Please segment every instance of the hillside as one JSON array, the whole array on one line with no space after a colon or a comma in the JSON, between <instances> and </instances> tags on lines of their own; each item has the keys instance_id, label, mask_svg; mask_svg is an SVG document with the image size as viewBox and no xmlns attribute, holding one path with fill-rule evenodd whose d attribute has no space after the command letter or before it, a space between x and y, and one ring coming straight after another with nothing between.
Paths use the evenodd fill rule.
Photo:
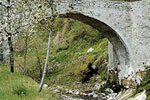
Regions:
<instances>
[{"instance_id":1,"label":"hillside","mask_svg":"<svg viewBox=\"0 0 150 100\"><path fill-rule=\"evenodd\" d=\"M69 19L58 19L55 21L54 28L54 32L52 38L51 50L49 63L48 72L46 79L47 84L54 85L54 84L65 85L69 86L74 82L80 81L83 77L82 72L86 70L88 66L89 63L92 63L94 67L95 66L100 69L99 72L99 76L100 74L104 74L106 73L107 65L108 50L107 49L108 44L106 39L102 36L102 34L97 31L89 26L77 21ZM27 66L28 70L27 74L38 81L41 75L40 74L44 63L44 59L46 54L47 39L48 31L48 21L43 21L45 22L40 22L43 24L40 24L34 27L34 28L36 35L33 34L33 36L29 38L28 50L27 59L28 57ZM18 51L16 53L16 66L23 65L23 47L25 46L19 44L25 44L23 42L23 37L20 37L20 39L18 39L18 45L16 42L16 47ZM98 80L101 81L106 79L106 75L104 75ZM93 51L88 53L87 52L89 48L93 48ZM40 68L37 61L40 60Z\"/></svg>"},{"instance_id":2,"label":"hillside","mask_svg":"<svg viewBox=\"0 0 150 100\"><path fill-rule=\"evenodd\" d=\"M0 81L1 79L0 84L0 100L59 100L59 96L53 93L49 90L47 89L43 89L43 90L40 94L38 91L39 85L35 81L28 77L18 72L12 73L9 72L9 67L2 65L0 65Z\"/></svg>"}]
</instances>

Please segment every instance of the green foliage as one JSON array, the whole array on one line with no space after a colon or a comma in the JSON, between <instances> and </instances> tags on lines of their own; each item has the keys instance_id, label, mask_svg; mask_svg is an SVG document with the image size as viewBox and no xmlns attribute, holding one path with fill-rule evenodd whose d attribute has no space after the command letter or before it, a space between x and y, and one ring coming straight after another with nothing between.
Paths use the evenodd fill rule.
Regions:
<instances>
[{"instance_id":1,"label":"green foliage","mask_svg":"<svg viewBox=\"0 0 150 100\"><path fill-rule=\"evenodd\" d=\"M16 94L20 97L27 96L27 91L25 87L26 86L21 86L17 87L14 87L16 88L12 90L14 90L14 94Z\"/></svg>"},{"instance_id":2,"label":"green foliage","mask_svg":"<svg viewBox=\"0 0 150 100\"><path fill-rule=\"evenodd\" d=\"M60 100L58 95L57 95L53 93L49 90L43 89L43 90L40 94L38 91L39 86L35 81L30 78L25 76L18 72L12 73L9 72L9 68L7 66L1 65L0 66L0 100L41 100L39 99L44 100Z\"/></svg>"},{"instance_id":3,"label":"green foliage","mask_svg":"<svg viewBox=\"0 0 150 100\"><path fill-rule=\"evenodd\" d=\"M72 84L80 80L82 76L82 71L87 69L88 64L89 62L93 63L95 66L99 67L101 66L100 70L97 76L102 75L99 80L105 80L104 76L105 74L101 74L101 70L104 73L107 64L108 54L108 49L107 51L108 46L107 39L103 37L102 33L99 32L91 27L80 22L75 20L59 18L55 20L54 27L54 31L52 35L52 41L51 46L49 63L48 70L46 77L46 82L50 85L66 85L72 87L73 87ZM41 66L43 70L43 67L46 54L47 42L48 33L49 27L48 28L49 22L47 21L43 21L42 23L35 26L34 28L35 34L32 34L28 40L28 44L27 65L27 74L38 81L39 81L40 77L40 72L37 59L37 56L39 56L41 61ZM23 55L20 54L22 49L21 49L17 51L16 50L16 55L20 55L20 57L16 57L16 62L18 62L19 64L16 63L16 66L20 67L18 64L23 65ZM24 40L20 38L16 44L16 45L20 44L24 44ZM91 51L93 52L87 53L88 48L92 48L95 50Z\"/></svg>"}]
</instances>

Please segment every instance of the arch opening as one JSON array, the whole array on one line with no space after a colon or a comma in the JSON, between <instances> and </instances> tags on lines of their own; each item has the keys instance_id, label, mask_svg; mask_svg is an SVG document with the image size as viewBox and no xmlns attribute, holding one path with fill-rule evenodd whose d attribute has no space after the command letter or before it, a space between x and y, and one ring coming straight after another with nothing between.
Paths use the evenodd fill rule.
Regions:
<instances>
[{"instance_id":1,"label":"arch opening","mask_svg":"<svg viewBox=\"0 0 150 100\"><path fill-rule=\"evenodd\" d=\"M114 70L118 70L119 72L118 67L121 66L125 66L129 65L129 52L127 47L126 44L118 33L108 25L103 22L98 20L84 15L79 13L68 13L64 15L60 15L60 17L65 18L69 18L77 20L86 24L89 25L95 29L96 29L100 32L103 33L104 37L108 38L109 42L109 60L108 69L109 71ZM114 82L117 79L113 79ZM117 83L119 84L119 79ZM115 78L117 74L118 77L118 75L117 73L115 76ZM116 82L115 83L116 85Z\"/></svg>"}]
</instances>

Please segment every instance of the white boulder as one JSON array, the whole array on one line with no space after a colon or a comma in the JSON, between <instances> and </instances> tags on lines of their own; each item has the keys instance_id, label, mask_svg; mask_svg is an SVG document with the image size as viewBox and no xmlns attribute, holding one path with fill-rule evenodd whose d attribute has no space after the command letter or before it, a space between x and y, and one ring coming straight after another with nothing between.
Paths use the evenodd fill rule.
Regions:
<instances>
[{"instance_id":1,"label":"white boulder","mask_svg":"<svg viewBox=\"0 0 150 100\"><path fill-rule=\"evenodd\" d=\"M87 52L88 53L93 51L94 49L93 48L89 48Z\"/></svg>"},{"instance_id":2,"label":"white boulder","mask_svg":"<svg viewBox=\"0 0 150 100\"><path fill-rule=\"evenodd\" d=\"M48 85L47 84L43 84L43 88L48 88Z\"/></svg>"}]
</instances>

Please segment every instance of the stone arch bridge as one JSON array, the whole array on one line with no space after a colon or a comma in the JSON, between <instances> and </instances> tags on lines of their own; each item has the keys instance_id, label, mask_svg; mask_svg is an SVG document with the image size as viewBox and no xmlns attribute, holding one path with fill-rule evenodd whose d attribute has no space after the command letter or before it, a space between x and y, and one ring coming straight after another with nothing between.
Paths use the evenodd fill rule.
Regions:
<instances>
[{"instance_id":1,"label":"stone arch bridge","mask_svg":"<svg viewBox=\"0 0 150 100\"><path fill-rule=\"evenodd\" d=\"M112 79L112 83L118 76L118 83L125 86L134 86L134 83L140 83L140 72L143 71L145 66L149 66L150 64L150 5L150 0L147 0L131 2L110 1L104 0L59 0L55 2L56 6L57 13L62 17L71 18L78 20L91 26L101 32L105 34L103 35L108 38L109 42L109 66L108 64L109 69L108 73L114 74Z\"/></svg>"}]
</instances>

